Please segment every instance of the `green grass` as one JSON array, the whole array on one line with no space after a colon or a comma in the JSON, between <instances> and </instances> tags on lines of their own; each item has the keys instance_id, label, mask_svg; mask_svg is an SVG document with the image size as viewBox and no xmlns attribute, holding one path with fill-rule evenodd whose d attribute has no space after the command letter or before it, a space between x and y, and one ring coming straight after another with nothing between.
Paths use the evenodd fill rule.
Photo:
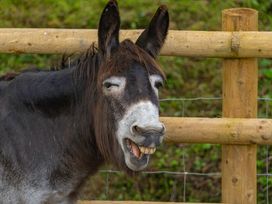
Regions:
<instances>
[{"instance_id":1,"label":"green grass","mask_svg":"<svg viewBox=\"0 0 272 204\"><path fill-rule=\"evenodd\" d=\"M184 175L167 175L161 174L151 175L141 174L132 179L121 173L110 175L100 173L91 179L83 192L82 198L95 199L106 199L119 200L128 199L132 200L183 201L197 201L216 202L220 201L220 178L216 177L186 176L186 189L183 188L184 180ZM272 20L272 2L265 0L230 0L226 1L210 0L194 0L190 1L182 0L156 0L152 1L140 0L118 1L122 20L121 28L125 29L146 27L149 21L159 4L166 4L169 9L171 22L169 28L183 30L203 30L212 31L221 29L221 10L236 7L248 7L257 9L259 13L259 30L271 30ZM60 0L56 1L50 0L6 0L0 2L0 27L11 28L97 28L99 18L106 1L96 0ZM160 57L159 60L167 76L166 88L161 93L161 98L167 98L216 97L221 96L222 75L221 70L221 60L217 59L170 57ZM155 155L150 166L151 170L185 171L206 173L220 171L220 147L215 145L183 145L163 146ZM194 116L221 117L221 101L209 101L165 102L161 103L161 109L162 115L173 116ZM14 54L0 54L0 75L9 71L17 71L30 67L47 68L56 63L59 56L44 55ZM263 58L259 62L259 97L272 97L271 83L272 79L272 60ZM258 181L259 185L258 203L266 203L265 197L266 177L259 177ZM265 170L266 147L261 147L258 154L258 172L262 174ZM259 102L259 117L271 117L271 111L272 103ZM271 190L268 198L272 198ZM271 185L271 178L267 181ZM109 189L105 184L109 182ZM272 165L270 160L270 170ZM186 197L184 197L184 189Z\"/></svg>"}]
</instances>

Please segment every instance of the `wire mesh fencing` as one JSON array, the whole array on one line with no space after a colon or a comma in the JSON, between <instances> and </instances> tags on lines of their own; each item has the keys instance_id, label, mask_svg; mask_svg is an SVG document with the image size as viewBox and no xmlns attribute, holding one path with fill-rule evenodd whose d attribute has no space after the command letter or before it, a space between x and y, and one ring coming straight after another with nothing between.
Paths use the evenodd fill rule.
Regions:
<instances>
[{"instance_id":1,"label":"wire mesh fencing","mask_svg":"<svg viewBox=\"0 0 272 204\"><path fill-rule=\"evenodd\" d=\"M202 144L186 144L168 145L164 144L151 160L150 167L145 171L131 177L112 167L108 166L103 167L95 177L90 179L83 191L81 199L104 200L138 200L161 201L198 202L221 202L221 171L220 167L221 153L220 145ZM221 117L222 107L222 97L198 97L196 98L168 98L160 100L162 113L168 113L167 116L192 116L199 117L203 116L208 117ZM258 192L257 190L258 203L263 204L272 204L272 193L271 189L272 183L272 163L271 146L258 146L257 169ZM263 118L271 118L272 114L271 110L272 102L272 98L258 98L259 108L258 117ZM179 106L179 110L175 112L171 112L171 105ZM199 111L195 113L196 105Z\"/></svg>"}]
</instances>

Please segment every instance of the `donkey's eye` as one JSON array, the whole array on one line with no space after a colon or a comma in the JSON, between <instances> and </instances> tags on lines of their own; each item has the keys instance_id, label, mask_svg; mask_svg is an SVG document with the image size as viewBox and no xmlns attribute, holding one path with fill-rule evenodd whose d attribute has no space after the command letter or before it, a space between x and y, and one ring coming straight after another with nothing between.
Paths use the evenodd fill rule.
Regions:
<instances>
[{"instance_id":1,"label":"donkey's eye","mask_svg":"<svg viewBox=\"0 0 272 204\"><path fill-rule=\"evenodd\" d=\"M118 86L120 85L109 82L105 82L104 81L103 86L108 89L112 87L120 87Z\"/></svg>"},{"instance_id":2,"label":"donkey's eye","mask_svg":"<svg viewBox=\"0 0 272 204\"><path fill-rule=\"evenodd\" d=\"M163 83L160 81L156 81L155 84L154 84L157 89L161 89L159 88L163 87Z\"/></svg>"},{"instance_id":3,"label":"donkey's eye","mask_svg":"<svg viewBox=\"0 0 272 204\"><path fill-rule=\"evenodd\" d=\"M126 78L121 76L112 76L103 81L103 92L105 95L118 96L122 93L123 93L126 82Z\"/></svg>"}]
</instances>

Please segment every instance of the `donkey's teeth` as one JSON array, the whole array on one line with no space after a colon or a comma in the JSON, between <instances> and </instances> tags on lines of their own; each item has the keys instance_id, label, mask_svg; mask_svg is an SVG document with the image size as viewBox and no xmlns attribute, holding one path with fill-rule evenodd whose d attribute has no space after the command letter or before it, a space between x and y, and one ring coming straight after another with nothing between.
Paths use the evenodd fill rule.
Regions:
<instances>
[{"instance_id":1,"label":"donkey's teeth","mask_svg":"<svg viewBox=\"0 0 272 204\"><path fill-rule=\"evenodd\" d=\"M157 150L156 149L155 147L149 147L139 146L131 140L130 139L126 139L126 143L127 147L130 151L136 158L141 159L144 154L155 154L153 153Z\"/></svg>"},{"instance_id":2,"label":"donkey's teeth","mask_svg":"<svg viewBox=\"0 0 272 204\"><path fill-rule=\"evenodd\" d=\"M152 154L154 154L156 150L156 148L152 148L151 153Z\"/></svg>"},{"instance_id":3,"label":"donkey's teeth","mask_svg":"<svg viewBox=\"0 0 272 204\"><path fill-rule=\"evenodd\" d=\"M148 147L139 146L140 152L144 154L153 154L156 150L156 148Z\"/></svg>"}]
</instances>

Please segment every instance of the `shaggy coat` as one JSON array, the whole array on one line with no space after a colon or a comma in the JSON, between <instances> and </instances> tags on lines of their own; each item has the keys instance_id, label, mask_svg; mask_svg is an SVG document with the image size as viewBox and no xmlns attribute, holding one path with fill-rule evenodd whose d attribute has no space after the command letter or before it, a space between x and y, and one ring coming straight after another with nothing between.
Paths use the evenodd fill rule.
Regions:
<instances>
[{"instance_id":1,"label":"shaggy coat","mask_svg":"<svg viewBox=\"0 0 272 204\"><path fill-rule=\"evenodd\" d=\"M99 41L97 49L93 46L68 66L64 63L60 70L52 71L29 70L18 74L11 74L1 77L0 84L0 204L17 203L36 204L43 203L72 203L76 201L79 189L87 178L96 172L99 167L106 161L129 173L140 170L147 164L149 155L144 155L142 159L138 158L139 150L131 140L125 139L132 149L130 153L124 154L125 150L117 132L122 132L124 128L119 124L135 104L141 108L143 103L158 108L158 97L155 89L162 85L162 81L155 81L153 86L150 80L150 75L164 80L164 75L155 61L166 37L169 19L167 9L163 6L158 9L149 26L141 35L135 44L129 40L119 43L119 36L120 22L118 9L116 1L110 1L106 6L100 19L98 35ZM149 126L152 128L146 129L135 126L133 130L139 134L135 141L141 137L141 145L148 147L160 145L165 128L160 129ZM124 88L120 88L124 81ZM118 84L114 84L116 79Z\"/></svg>"}]
</instances>

